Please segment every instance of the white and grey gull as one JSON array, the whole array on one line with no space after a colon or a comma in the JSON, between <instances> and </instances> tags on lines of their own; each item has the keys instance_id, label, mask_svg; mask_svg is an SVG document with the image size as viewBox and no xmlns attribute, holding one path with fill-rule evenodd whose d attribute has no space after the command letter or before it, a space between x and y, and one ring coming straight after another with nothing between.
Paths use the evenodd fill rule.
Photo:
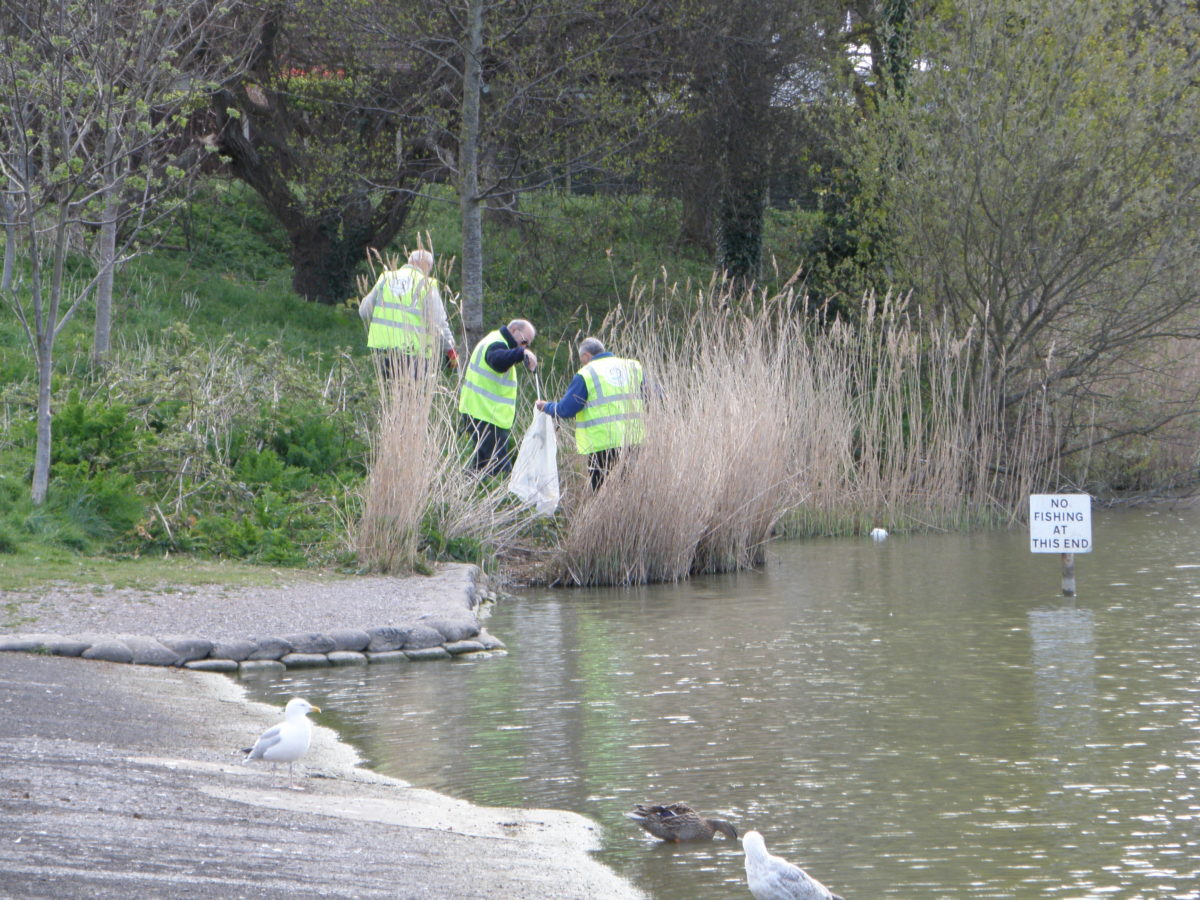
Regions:
<instances>
[{"instance_id":1,"label":"white and grey gull","mask_svg":"<svg viewBox=\"0 0 1200 900\"><path fill-rule=\"evenodd\" d=\"M758 831L751 830L742 838L748 887L756 900L844 900L802 869L767 851L763 837Z\"/></svg>"},{"instance_id":2,"label":"white and grey gull","mask_svg":"<svg viewBox=\"0 0 1200 900\"><path fill-rule=\"evenodd\" d=\"M312 724L307 717L310 712L320 712L320 708L302 698L294 697L286 704L284 721L266 730L251 748L246 749L246 761L260 759L273 763L286 762L288 766L289 779L294 787L293 766L308 750L311 742Z\"/></svg>"}]
</instances>

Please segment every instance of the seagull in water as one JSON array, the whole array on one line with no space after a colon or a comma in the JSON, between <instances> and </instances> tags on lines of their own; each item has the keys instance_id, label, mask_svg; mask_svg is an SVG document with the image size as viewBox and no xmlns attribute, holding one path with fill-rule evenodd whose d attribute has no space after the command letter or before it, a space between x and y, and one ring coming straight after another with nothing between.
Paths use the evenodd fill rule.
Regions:
<instances>
[{"instance_id":1,"label":"seagull in water","mask_svg":"<svg viewBox=\"0 0 1200 900\"><path fill-rule=\"evenodd\" d=\"M312 711L320 712L320 708L313 705L303 698L296 697L289 700L285 708L285 721L266 730L258 739L252 748L245 749L246 760L262 759L272 763L288 762L289 779L294 787L293 766L308 750L311 742L312 725L307 716Z\"/></svg>"},{"instance_id":2,"label":"seagull in water","mask_svg":"<svg viewBox=\"0 0 1200 900\"><path fill-rule=\"evenodd\" d=\"M843 900L802 869L766 851L764 839L759 832L753 830L746 833L742 840L745 854L745 866L749 890L757 900Z\"/></svg>"}]
</instances>

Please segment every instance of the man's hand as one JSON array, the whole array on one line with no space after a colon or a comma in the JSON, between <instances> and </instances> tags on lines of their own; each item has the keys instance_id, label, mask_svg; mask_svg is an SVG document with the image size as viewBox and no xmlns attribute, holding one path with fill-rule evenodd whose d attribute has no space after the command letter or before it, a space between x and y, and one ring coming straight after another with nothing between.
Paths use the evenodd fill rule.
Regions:
<instances>
[{"instance_id":1,"label":"man's hand","mask_svg":"<svg viewBox=\"0 0 1200 900\"><path fill-rule=\"evenodd\" d=\"M547 404L547 400L539 399L535 401L535 406L538 411L543 411Z\"/></svg>"},{"instance_id":2,"label":"man's hand","mask_svg":"<svg viewBox=\"0 0 1200 900\"><path fill-rule=\"evenodd\" d=\"M457 351L453 347L446 350L446 358L448 367L452 370L456 370L459 364Z\"/></svg>"},{"instance_id":3,"label":"man's hand","mask_svg":"<svg viewBox=\"0 0 1200 900\"><path fill-rule=\"evenodd\" d=\"M536 370L538 362L536 355L528 349L526 349L524 363L527 369L532 372Z\"/></svg>"}]
</instances>

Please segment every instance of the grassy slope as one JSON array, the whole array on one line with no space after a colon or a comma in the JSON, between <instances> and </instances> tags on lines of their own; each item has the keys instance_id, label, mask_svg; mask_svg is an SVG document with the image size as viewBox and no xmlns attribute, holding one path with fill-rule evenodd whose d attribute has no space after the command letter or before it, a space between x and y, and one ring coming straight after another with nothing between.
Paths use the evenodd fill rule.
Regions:
<instances>
[{"instance_id":1,"label":"grassy slope","mask_svg":"<svg viewBox=\"0 0 1200 900\"><path fill-rule=\"evenodd\" d=\"M291 289L285 237L248 188L236 183L210 180L160 248L132 262L117 277L113 340L117 350L159 345L168 331L184 323L198 343L216 343L231 337L251 348L274 344L296 359L342 353L360 359L367 357L362 326L352 306L326 307L302 302ZM532 318L541 328L539 353L550 371L569 372L572 340L597 327L610 307L628 299L634 287L656 278L707 283L711 264L668 243L675 230L670 206L646 197L606 198L549 194L524 198L522 222L487 222L485 315L488 325L519 315ZM121 580L148 561L127 559L121 572L102 563L80 563L79 551L94 553L97 547L62 539L62 531L42 516L36 529L29 529L28 482L32 461L33 366L28 344L13 315L0 316L0 523L0 590L17 588L39 578ZM85 305L60 336L56 348L56 410L61 407L72 386L86 384L93 311ZM418 232L428 238L444 263L452 263L460 239L456 205L444 197L420 205L396 250L415 245ZM452 267L447 279L452 290L458 283ZM784 221L780 234L795 230ZM164 553L147 553L161 562Z\"/></svg>"}]
</instances>

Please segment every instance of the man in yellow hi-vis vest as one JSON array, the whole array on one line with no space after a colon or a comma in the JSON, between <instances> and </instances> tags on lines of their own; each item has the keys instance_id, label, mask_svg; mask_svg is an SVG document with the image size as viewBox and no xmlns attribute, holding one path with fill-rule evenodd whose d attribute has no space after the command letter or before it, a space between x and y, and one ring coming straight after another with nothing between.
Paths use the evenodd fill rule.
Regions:
<instances>
[{"instance_id":1,"label":"man in yellow hi-vis vest","mask_svg":"<svg viewBox=\"0 0 1200 900\"><path fill-rule=\"evenodd\" d=\"M641 443L644 437L644 376L641 364L637 360L619 358L608 352L599 338L587 337L577 346L581 366L560 401L537 400L536 407L556 419L575 418L576 451L587 457L592 489L598 490L608 472L616 462L623 448Z\"/></svg>"},{"instance_id":2,"label":"man in yellow hi-vis vest","mask_svg":"<svg viewBox=\"0 0 1200 900\"><path fill-rule=\"evenodd\" d=\"M457 353L437 281L431 275L434 259L430 250L418 249L409 254L408 263L398 269L382 272L371 290L359 305L359 315L369 324L368 347L380 353L384 376L391 376L393 362L397 361L412 374L436 372L435 360L444 354L451 368L457 367Z\"/></svg>"},{"instance_id":3,"label":"man in yellow hi-vis vest","mask_svg":"<svg viewBox=\"0 0 1200 900\"><path fill-rule=\"evenodd\" d=\"M459 409L463 416L466 428L476 441L472 465L475 470L486 475L510 472L512 459L509 447L509 433L515 419L517 390L516 367L522 363L530 372L537 368L537 357L528 347L536 335L536 329L525 319L516 319L490 333L477 343L470 356L462 382Z\"/></svg>"}]
</instances>

